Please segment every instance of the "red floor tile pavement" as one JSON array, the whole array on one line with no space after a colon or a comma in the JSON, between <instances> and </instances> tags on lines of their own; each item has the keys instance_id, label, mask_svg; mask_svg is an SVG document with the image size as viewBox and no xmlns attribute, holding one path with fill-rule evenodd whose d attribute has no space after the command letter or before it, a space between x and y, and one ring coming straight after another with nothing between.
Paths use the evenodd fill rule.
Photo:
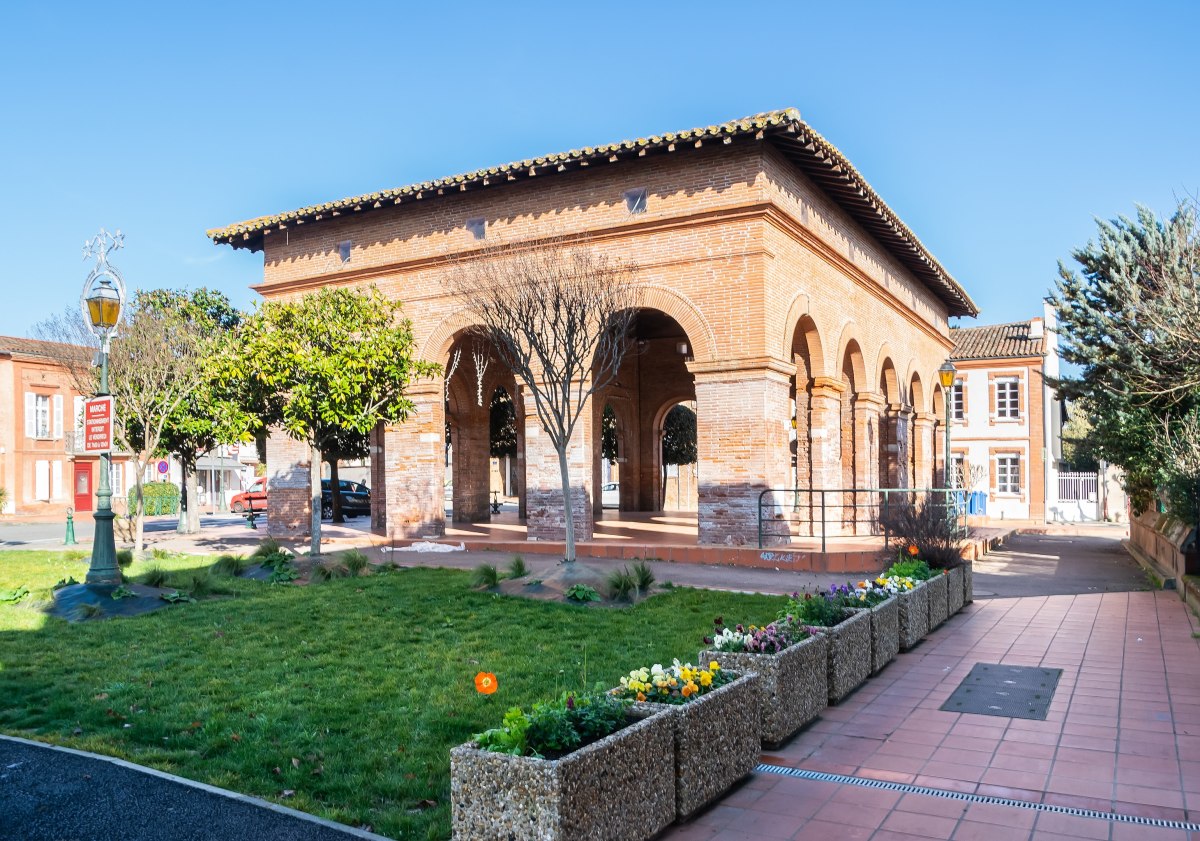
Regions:
<instances>
[{"instance_id":1,"label":"red floor tile pavement","mask_svg":"<svg viewBox=\"0 0 1200 841\"><path fill-rule=\"evenodd\" d=\"M978 795L1172 821L1200 822L1200 644L1193 619L1176 595L1162 591L977 600L783 747L762 758L771 764ZM830 839L986 841L1053 841L1060 839L1200 841L1200 833L1027 808L760 773L689 824L667 831L663 839L791 839ZM977 662L1058 668L1063 670L1046 722L945 712L938 709Z\"/></svg>"}]
</instances>

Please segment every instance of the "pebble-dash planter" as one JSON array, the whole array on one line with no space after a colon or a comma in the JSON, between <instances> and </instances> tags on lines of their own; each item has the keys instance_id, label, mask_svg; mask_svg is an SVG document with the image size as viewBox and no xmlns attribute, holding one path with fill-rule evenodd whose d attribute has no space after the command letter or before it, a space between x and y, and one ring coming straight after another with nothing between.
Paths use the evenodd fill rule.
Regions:
<instances>
[{"instance_id":1,"label":"pebble-dash planter","mask_svg":"<svg viewBox=\"0 0 1200 841\"><path fill-rule=\"evenodd\" d=\"M675 715L655 707L631 712L638 722L556 761L482 751L470 743L450 750L451 778L452 836L457 841L549 841L650 839L671 823L676 815L675 773ZM697 765L703 765L703 754L697 754ZM752 719L757 724L757 709Z\"/></svg>"},{"instance_id":2,"label":"pebble-dash planter","mask_svg":"<svg viewBox=\"0 0 1200 841\"><path fill-rule=\"evenodd\" d=\"M952 616L959 612L964 606L964 566L958 566L950 569L945 577L947 578L947 610L948 616Z\"/></svg>"},{"instance_id":3,"label":"pebble-dash planter","mask_svg":"<svg viewBox=\"0 0 1200 841\"><path fill-rule=\"evenodd\" d=\"M761 745L772 748L777 747L818 716L828 703L827 676L827 638L823 635L814 635L776 654L703 650L697 658L702 665L715 661L724 669L740 673L753 672L759 675L761 723L760 733Z\"/></svg>"},{"instance_id":4,"label":"pebble-dash planter","mask_svg":"<svg viewBox=\"0 0 1200 841\"><path fill-rule=\"evenodd\" d=\"M935 574L924 585L929 591L928 613L929 617L929 631L931 632L945 622L949 616L948 605L948 577L939 570L934 570Z\"/></svg>"},{"instance_id":5,"label":"pebble-dash planter","mask_svg":"<svg viewBox=\"0 0 1200 841\"><path fill-rule=\"evenodd\" d=\"M836 626L818 629L828 640L828 667L827 679L829 704L835 704L850 694L870 676L872 668L871 621L870 611L847 611L848 617Z\"/></svg>"},{"instance_id":6,"label":"pebble-dash planter","mask_svg":"<svg viewBox=\"0 0 1200 841\"><path fill-rule=\"evenodd\" d=\"M925 582L920 582L912 590L900 592L897 597L899 612L899 641L901 649L907 651L916 646L929 631L929 608L930 590Z\"/></svg>"},{"instance_id":7,"label":"pebble-dash planter","mask_svg":"<svg viewBox=\"0 0 1200 841\"><path fill-rule=\"evenodd\" d=\"M973 566L972 562L968 560L964 560L963 565L963 583L964 605L969 604L973 602Z\"/></svg>"},{"instance_id":8,"label":"pebble-dash planter","mask_svg":"<svg viewBox=\"0 0 1200 841\"><path fill-rule=\"evenodd\" d=\"M894 596L870 608L855 609L870 614L871 630L871 675L877 674L898 655L900 647L899 618L899 597Z\"/></svg>"},{"instance_id":9,"label":"pebble-dash planter","mask_svg":"<svg viewBox=\"0 0 1200 841\"><path fill-rule=\"evenodd\" d=\"M720 796L757 766L760 750L759 675L747 673L728 684L680 705L638 703L633 707L666 712L674 727L674 762L675 814L681 820L687 818ZM664 757L646 752L636 764L638 768L662 762ZM610 801L609 808L624 808L629 795Z\"/></svg>"}]
</instances>

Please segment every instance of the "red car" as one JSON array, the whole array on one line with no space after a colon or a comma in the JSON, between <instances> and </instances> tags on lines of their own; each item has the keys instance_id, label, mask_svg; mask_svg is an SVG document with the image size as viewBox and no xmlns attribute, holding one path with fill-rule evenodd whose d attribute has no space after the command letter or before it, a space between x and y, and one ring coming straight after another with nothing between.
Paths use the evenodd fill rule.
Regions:
<instances>
[{"instance_id":1,"label":"red car","mask_svg":"<svg viewBox=\"0 0 1200 841\"><path fill-rule=\"evenodd\" d=\"M265 477L258 477L247 490L233 496L230 501L231 511L238 514L252 510L257 511L264 511L267 506L267 481Z\"/></svg>"}]
</instances>

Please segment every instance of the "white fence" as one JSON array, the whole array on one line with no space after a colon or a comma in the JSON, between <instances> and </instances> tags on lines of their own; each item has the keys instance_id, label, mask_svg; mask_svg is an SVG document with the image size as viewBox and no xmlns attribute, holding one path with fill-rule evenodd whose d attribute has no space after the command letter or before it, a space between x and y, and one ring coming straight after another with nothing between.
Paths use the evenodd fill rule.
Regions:
<instances>
[{"instance_id":1,"label":"white fence","mask_svg":"<svg viewBox=\"0 0 1200 841\"><path fill-rule=\"evenodd\" d=\"M1058 500L1063 501L1095 501L1098 497L1098 477L1095 472L1088 473L1059 473L1058 478Z\"/></svg>"}]
</instances>

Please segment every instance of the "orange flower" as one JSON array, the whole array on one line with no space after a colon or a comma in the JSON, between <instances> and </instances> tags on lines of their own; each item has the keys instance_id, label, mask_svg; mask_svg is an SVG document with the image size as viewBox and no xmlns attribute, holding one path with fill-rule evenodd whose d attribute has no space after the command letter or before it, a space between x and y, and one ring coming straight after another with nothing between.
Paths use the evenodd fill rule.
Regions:
<instances>
[{"instance_id":1,"label":"orange flower","mask_svg":"<svg viewBox=\"0 0 1200 841\"><path fill-rule=\"evenodd\" d=\"M907 547L907 551L909 555L914 557L918 555L920 551L918 545L912 544Z\"/></svg>"},{"instance_id":2,"label":"orange flower","mask_svg":"<svg viewBox=\"0 0 1200 841\"><path fill-rule=\"evenodd\" d=\"M478 693L488 695L492 694L498 689L498 683L496 677L493 673L485 672L478 672L474 679L475 687Z\"/></svg>"}]
</instances>

